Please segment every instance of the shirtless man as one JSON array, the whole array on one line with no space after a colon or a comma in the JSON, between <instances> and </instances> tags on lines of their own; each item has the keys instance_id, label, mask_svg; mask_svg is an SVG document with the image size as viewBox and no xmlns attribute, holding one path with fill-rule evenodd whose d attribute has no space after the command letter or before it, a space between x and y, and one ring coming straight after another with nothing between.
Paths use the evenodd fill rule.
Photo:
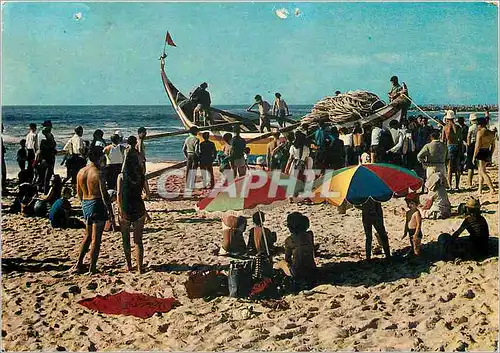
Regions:
<instances>
[{"instance_id":1,"label":"shirtless man","mask_svg":"<svg viewBox=\"0 0 500 353\"><path fill-rule=\"evenodd\" d=\"M105 223L108 219L108 210L111 206L110 199L105 187L105 181L100 169L104 164L104 155L101 147L93 147L89 153L90 164L79 171L77 178L77 193L82 202L83 215L86 222L86 234L81 246L78 261L74 268L75 272L82 272L83 268L83 262L86 254L91 246L91 259L89 271L91 274L96 272L96 265L99 254L102 234L104 229Z\"/></svg>"},{"instance_id":2,"label":"shirtless man","mask_svg":"<svg viewBox=\"0 0 500 353\"><path fill-rule=\"evenodd\" d=\"M482 190L483 178L487 184L490 189L490 193L493 194L494 192L494 187L490 177L487 172L486 167L487 163L491 162L492 152L494 149L495 137L495 133L487 129L487 124L485 118L478 119L478 128L476 138L475 148L472 163L474 164L477 159L479 162L479 187L478 192L480 196Z\"/></svg>"},{"instance_id":3,"label":"shirtless man","mask_svg":"<svg viewBox=\"0 0 500 353\"><path fill-rule=\"evenodd\" d=\"M456 188L457 192L459 190L460 174L461 174L460 165L460 147L463 142L463 138L461 134L462 130L461 130L460 126L454 123L455 115L452 110L447 110L445 118L446 124L442 131L441 142L447 145L448 153L447 175L449 187L452 188L452 175L455 174Z\"/></svg>"},{"instance_id":4,"label":"shirtless man","mask_svg":"<svg viewBox=\"0 0 500 353\"><path fill-rule=\"evenodd\" d=\"M272 136L272 140L267 144L267 152L266 156L267 168L270 171L276 169L276 167L273 163L273 155L275 150L278 146L280 133L278 132L274 132Z\"/></svg>"}]
</instances>

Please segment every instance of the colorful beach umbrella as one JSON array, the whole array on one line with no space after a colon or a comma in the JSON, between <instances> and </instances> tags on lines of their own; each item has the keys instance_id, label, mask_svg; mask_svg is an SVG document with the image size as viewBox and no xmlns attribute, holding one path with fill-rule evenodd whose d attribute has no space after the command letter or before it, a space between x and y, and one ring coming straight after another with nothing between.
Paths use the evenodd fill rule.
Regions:
<instances>
[{"instance_id":1,"label":"colorful beach umbrella","mask_svg":"<svg viewBox=\"0 0 500 353\"><path fill-rule=\"evenodd\" d=\"M277 173L261 171L252 171L252 173L236 179L232 182L212 191L209 195L198 203L198 209L211 212L219 211L223 212L232 210L236 211L241 210L252 209L260 205L268 205L277 201L286 200L293 195L294 191L304 183L293 176L291 176L281 173Z\"/></svg>"},{"instance_id":2,"label":"colorful beach umbrella","mask_svg":"<svg viewBox=\"0 0 500 353\"><path fill-rule=\"evenodd\" d=\"M345 200L350 203L356 205L364 204L369 198L380 202L387 201L395 195L401 195L406 193L409 189L416 190L422 186L423 180L417 176L415 172L392 164L375 164L362 164L345 168L327 173L322 178L318 179L313 190L313 201L327 201L337 206L341 205Z\"/></svg>"}]
</instances>

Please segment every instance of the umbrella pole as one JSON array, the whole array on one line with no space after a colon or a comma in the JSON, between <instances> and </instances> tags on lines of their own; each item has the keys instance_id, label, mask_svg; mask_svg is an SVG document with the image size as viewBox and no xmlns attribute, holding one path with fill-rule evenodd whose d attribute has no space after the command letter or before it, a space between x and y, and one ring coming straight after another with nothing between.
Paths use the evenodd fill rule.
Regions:
<instances>
[{"instance_id":1,"label":"umbrella pole","mask_svg":"<svg viewBox=\"0 0 500 353\"><path fill-rule=\"evenodd\" d=\"M264 243L266 248L267 255L269 258L270 254L267 242L267 238L265 232L264 223L262 219L262 214L260 210L258 209L257 209L259 213L259 219L260 217L262 231L261 233L264 239Z\"/></svg>"}]
</instances>

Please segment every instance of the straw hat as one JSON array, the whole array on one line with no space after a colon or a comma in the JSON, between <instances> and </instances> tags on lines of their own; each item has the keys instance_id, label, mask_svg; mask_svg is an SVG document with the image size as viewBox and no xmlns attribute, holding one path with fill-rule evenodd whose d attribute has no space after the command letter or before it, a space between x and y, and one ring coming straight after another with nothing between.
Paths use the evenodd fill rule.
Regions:
<instances>
[{"instance_id":1,"label":"straw hat","mask_svg":"<svg viewBox=\"0 0 500 353\"><path fill-rule=\"evenodd\" d=\"M451 120L455 119L455 112L454 114L453 110L448 110L447 109L446 114L444 118L446 120Z\"/></svg>"},{"instance_id":2,"label":"straw hat","mask_svg":"<svg viewBox=\"0 0 500 353\"><path fill-rule=\"evenodd\" d=\"M469 120L470 122L477 121L478 118L477 115L478 114L472 113L469 116Z\"/></svg>"},{"instance_id":3,"label":"straw hat","mask_svg":"<svg viewBox=\"0 0 500 353\"><path fill-rule=\"evenodd\" d=\"M480 208L480 204L479 200L472 198L471 198L467 201L466 206L468 208L474 209L478 209Z\"/></svg>"}]
</instances>

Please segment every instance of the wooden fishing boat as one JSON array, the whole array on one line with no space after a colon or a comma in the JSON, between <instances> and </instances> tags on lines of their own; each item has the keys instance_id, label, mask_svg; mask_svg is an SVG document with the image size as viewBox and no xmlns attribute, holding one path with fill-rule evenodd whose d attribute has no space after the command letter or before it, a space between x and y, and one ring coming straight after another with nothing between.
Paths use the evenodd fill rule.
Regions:
<instances>
[{"instance_id":1,"label":"wooden fishing boat","mask_svg":"<svg viewBox=\"0 0 500 353\"><path fill-rule=\"evenodd\" d=\"M251 141L247 145L250 149L249 163L254 163L259 156L266 156L267 150L267 144L272 140L268 133L260 133L255 120L234 114L226 111L211 107L210 110L211 118L214 125L220 125L226 123L240 123L241 131L241 137L247 141ZM194 106L183 93L179 91L166 75L163 62L161 68L161 76L164 87L172 106L186 129L194 126L193 117ZM227 124L219 130L214 131L205 127L197 125L201 131L210 131L210 140L215 143L217 150L223 150L223 138L224 134L233 132L231 124Z\"/></svg>"},{"instance_id":2,"label":"wooden fishing boat","mask_svg":"<svg viewBox=\"0 0 500 353\"><path fill-rule=\"evenodd\" d=\"M249 163L254 163L259 156L265 157L267 152L267 145L271 140L271 133L260 133L258 127L258 120L251 119L226 111L211 107L209 111L213 125L221 126L219 130L211 129L210 126L205 127L194 124L193 113L195 107L185 95L177 89L167 76L165 69L165 65L164 56L161 59L161 74L163 85L172 106L186 129L196 125L202 131L210 131L210 140L214 142L218 150L223 150L223 136L227 133L232 131L231 123L239 123L241 128L241 137L247 141L247 145L250 149ZM368 124L377 121L382 121L386 124L393 119L399 120L401 116L401 109L397 107L389 105L385 105L377 109L367 116L361 117L355 121L350 120L346 121L337 120L333 123L339 127L349 127L358 121L362 125ZM311 124L318 123L305 117L301 120L297 120L297 124L301 122L306 122ZM290 126L279 131L293 130L294 126Z\"/></svg>"}]
</instances>

